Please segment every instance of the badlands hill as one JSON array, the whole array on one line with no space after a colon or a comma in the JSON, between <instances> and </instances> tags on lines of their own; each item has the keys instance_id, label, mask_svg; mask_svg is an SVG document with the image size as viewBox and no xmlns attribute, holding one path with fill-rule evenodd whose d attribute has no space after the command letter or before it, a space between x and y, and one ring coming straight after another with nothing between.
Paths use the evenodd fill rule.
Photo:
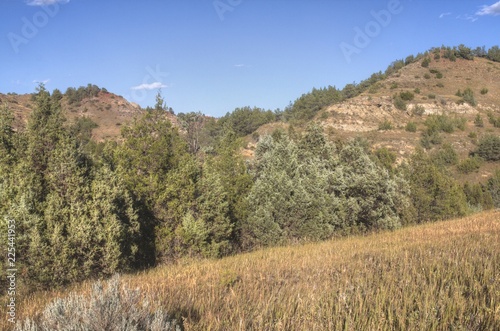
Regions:
<instances>
[{"instance_id":1,"label":"badlands hill","mask_svg":"<svg viewBox=\"0 0 500 331\"><path fill-rule=\"evenodd\" d=\"M404 155L412 151L421 134L419 131L424 129L423 123L429 115L446 115L466 118L465 131L458 130L447 139L462 153L474 148L471 140L466 137L473 131L479 134L496 130L488 121L488 113L500 113L500 64L481 58L470 60L458 59L454 62L442 58L438 60L432 59L427 68L422 66L421 61L413 63L404 67L384 80L375 84L362 94L345 102L327 107L316 118L326 129L330 128L341 135L350 136L361 134L376 143L388 146ZM412 100L406 102L406 110L397 109L393 96L406 93ZM458 90L462 92L468 88L472 90L476 103L475 107L465 101L463 96L458 96ZM417 123L417 132L411 133L404 129L409 121ZM478 113L483 118L484 128L476 127L473 122ZM383 122L390 122L393 128L389 130L378 130ZM421 116L417 115L416 108L424 112Z\"/></svg>"},{"instance_id":2,"label":"badlands hill","mask_svg":"<svg viewBox=\"0 0 500 331\"><path fill-rule=\"evenodd\" d=\"M136 115L141 113L142 111L140 106L127 100L120 96L110 93L103 89L94 95L82 98L75 102L71 102L67 94L62 94L61 106L66 117L70 124L78 119L84 117L89 119L96 123L97 127L93 129L93 139L98 141L117 138L120 134L121 126L130 122ZM32 98L32 94L27 94L19 95L11 93L5 94L0 93L0 104L5 105L14 112L16 128L24 127L34 106Z\"/></svg>"},{"instance_id":3,"label":"badlands hill","mask_svg":"<svg viewBox=\"0 0 500 331\"><path fill-rule=\"evenodd\" d=\"M374 149L385 147L396 154L398 162L407 159L417 146L422 146L422 138L427 130L426 121L434 115L463 124L449 132L439 132L440 142L426 147L432 151L440 149L444 144L451 144L461 160L467 158L477 147L478 140L487 135L500 136L499 122L495 125L488 118L500 118L500 63L491 61L485 58L476 57L472 60L457 58L455 62L443 57L443 52L436 51L427 55L428 63L419 60L403 67L375 83L357 96L322 108L312 120L321 125L332 140L362 137L369 141ZM493 163L485 163L478 172L470 174L460 174L460 178L467 180L481 180L491 175L497 165ZM278 127L288 129L289 123L269 123L256 130L261 136L269 133ZM255 142L250 137L246 154L250 158L255 147ZM484 125L479 127L475 122L478 114ZM467 90L472 93L473 103L463 92ZM297 125L302 128L310 122ZM409 130L408 123L415 128Z\"/></svg>"}]
</instances>

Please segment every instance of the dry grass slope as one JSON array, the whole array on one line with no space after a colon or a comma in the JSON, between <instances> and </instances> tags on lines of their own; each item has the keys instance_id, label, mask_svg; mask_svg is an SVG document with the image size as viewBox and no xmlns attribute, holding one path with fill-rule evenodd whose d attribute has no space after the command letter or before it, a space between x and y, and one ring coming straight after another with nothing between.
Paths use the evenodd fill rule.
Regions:
<instances>
[{"instance_id":1,"label":"dry grass slope","mask_svg":"<svg viewBox=\"0 0 500 331\"><path fill-rule=\"evenodd\" d=\"M184 321L185 330L500 330L500 211L491 211L456 220L428 224L368 236L347 238L315 244L269 249L213 261L191 261L157 268L147 272L123 277L123 281L132 288L139 287L171 314ZM20 307L25 315L33 315L54 298L66 295L69 290L65 292L39 293L25 299ZM88 292L91 285L82 283L76 290Z\"/></svg>"}]
</instances>

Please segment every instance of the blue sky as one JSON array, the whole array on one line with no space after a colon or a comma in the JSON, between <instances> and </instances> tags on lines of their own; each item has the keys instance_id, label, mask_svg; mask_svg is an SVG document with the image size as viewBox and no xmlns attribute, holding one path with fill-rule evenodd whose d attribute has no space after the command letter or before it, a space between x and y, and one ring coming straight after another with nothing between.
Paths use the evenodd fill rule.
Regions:
<instances>
[{"instance_id":1,"label":"blue sky","mask_svg":"<svg viewBox=\"0 0 500 331\"><path fill-rule=\"evenodd\" d=\"M48 90L96 84L143 106L154 105L156 92L160 87L167 104L177 112L200 111L211 116L221 116L237 107L254 106L270 109L283 108L302 94L312 89L330 85L342 88L346 83L358 82L387 67L391 62L436 46L464 44L471 47L500 45L500 1L492 0L437 1L409 0L359 1L333 0L50 0L0 0L0 92L32 93L38 82L45 82Z\"/></svg>"}]
</instances>

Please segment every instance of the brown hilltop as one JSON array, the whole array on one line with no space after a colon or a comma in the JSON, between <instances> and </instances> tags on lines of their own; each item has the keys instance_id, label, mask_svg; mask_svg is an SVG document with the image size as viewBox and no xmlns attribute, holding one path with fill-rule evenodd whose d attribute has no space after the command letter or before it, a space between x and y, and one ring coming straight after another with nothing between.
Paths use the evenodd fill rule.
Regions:
<instances>
[{"instance_id":1,"label":"brown hilltop","mask_svg":"<svg viewBox=\"0 0 500 331\"><path fill-rule=\"evenodd\" d=\"M92 131L94 140L101 141L107 139L115 139L119 137L122 126L131 122L135 116L143 112L140 106L127 100L121 96L104 91L100 91L97 96L84 98L81 101L69 103L68 97L64 95L61 101L61 107L70 124L80 117L86 117L90 119L99 126ZM19 128L24 127L34 106L34 102L32 99L32 94L27 94L19 95L10 93L6 94L0 93L0 104L4 104L14 112L15 120L15 126ZM166 113L172 122L176 122L175 116L169 113Z\"/></svg>"}]
</instances>

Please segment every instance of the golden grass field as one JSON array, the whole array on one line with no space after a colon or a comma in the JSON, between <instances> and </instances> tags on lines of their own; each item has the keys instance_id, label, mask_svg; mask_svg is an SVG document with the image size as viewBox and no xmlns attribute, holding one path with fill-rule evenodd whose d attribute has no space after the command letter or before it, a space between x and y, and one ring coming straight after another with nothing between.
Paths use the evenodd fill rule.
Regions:
<instances>
[{"instance_id":1,"label":"golden grass field","mask_svg":"<svg viewBox=\"0 0 500 331\"><path fill-rule=\"evenodd\" d=\"M123 283L133 288L138 287L152 300L183 321L185 330L500 330L500 211L490 211L459 219L409 227L397 231L345 238L319 243L267 249L217 260L184 261L175 265L162 266L145 272L122 276ZM85 283L64 291L37 293L25 298L19 307L22 317L34 314L56 297L66 296L70 290L88 292L90 283Z\"/></svg>"}]
</instances>

